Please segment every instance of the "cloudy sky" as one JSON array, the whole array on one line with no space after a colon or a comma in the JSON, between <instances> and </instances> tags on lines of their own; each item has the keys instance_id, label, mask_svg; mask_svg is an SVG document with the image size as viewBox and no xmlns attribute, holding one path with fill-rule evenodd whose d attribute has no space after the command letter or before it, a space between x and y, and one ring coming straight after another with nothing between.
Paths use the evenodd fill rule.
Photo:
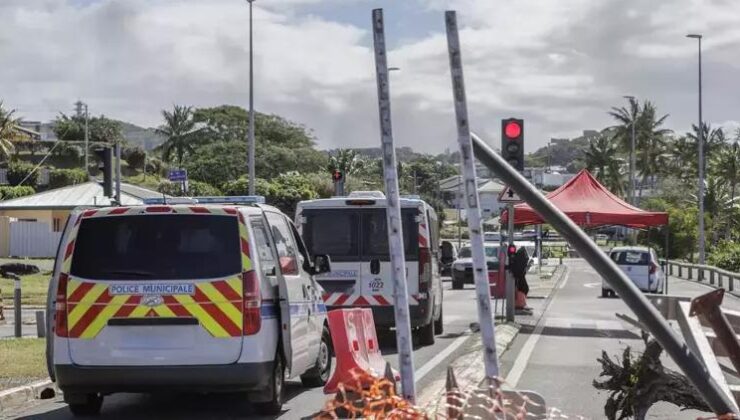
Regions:
<instances>
[{"instance_id":1,"label":"cloudy sky","mask_svg":"<svg viewBox=\"0 0 740 420\"><path fill-rule=\"evenodd\" d=\"M370 21L371 8L384 7L390 64L402 70L390 74L396 144L436 153L455 146L454 119L443 19L444 9L458 10L472 129L494 144L498 143L501 117L524 117L528 152L546 143L550 137L574 137L584 129L600 129L612 122L606 113L610 106L624 104L623 94L653 101L661 113L669 113L668 128L684 132L697 117L697 42L684 36L691 31L703 33L704 116L709 123L734 129L740 120L740 2L736 0L516 0L258 0L254 1L255 60L255 101L258 111L279 114L313 129L321 148L380 145ZM248 105L248 8L245 0L0 0L0 99L28 120L50 119L60 112L72 112L72 103L79 98L88 103L92 112L150 127L160 124L160 110L176 104L211 106L226 104Z\"/></svg>"}]
</instances>

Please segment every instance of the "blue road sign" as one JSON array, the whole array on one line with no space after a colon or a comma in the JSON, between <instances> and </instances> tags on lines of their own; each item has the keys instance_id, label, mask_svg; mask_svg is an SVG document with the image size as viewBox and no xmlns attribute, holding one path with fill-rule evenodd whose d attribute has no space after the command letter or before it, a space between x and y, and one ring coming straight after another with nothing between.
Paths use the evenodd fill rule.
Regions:
<instances>
[{"instance_id":1,"label":"blue road sign","mask_svg":"<svg viewBox=\"0 0 740 420\"><path fill-rule=\"evenodd\" d=\"M178 169L174 170L170 170L169 173L168 179L173 182L182 181L186 181L187 179L187 171L183 169Z\"/></svg>"}]
</instances>

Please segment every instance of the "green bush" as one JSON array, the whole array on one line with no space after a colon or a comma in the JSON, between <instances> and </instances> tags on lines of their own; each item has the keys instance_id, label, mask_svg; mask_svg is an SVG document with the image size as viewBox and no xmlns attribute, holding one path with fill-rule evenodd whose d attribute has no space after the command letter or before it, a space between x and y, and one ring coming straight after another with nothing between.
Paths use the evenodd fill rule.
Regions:
<instances>
[{"instance_id":1,"label":"green bush","mask_svg":"<svg viewBox=\"0 0 740 420\"><path fill-rule=\"evenodd\" d=\"M88 177L84 170L78 169L55 169L50 171L49 178L49 188L58 188L71 185L75 185L87 182L88 181Z\"/></svg>"},{"instance_id":2,"label":"green bush","mask_svg":"<svg viewBox=\"0 0 740 420\"><path fill-rule=\"evenodd\" d=\"M309 176L302 175L297 172L290 172L280 175L269 181L259 178L256 179L255 190L256 194L265 197L267 203L276 207L291 217L294 214L296 206L299 201L319 198L319 194L316 189ZM223 186L223 190L226 195L248 195L248 180L244 177L232 181L226 182Z\"/></svg>"},{"instance_id":3,"label":"green bush","mask_svg":"<svg viewBox=\"0 0 740 420\"><path fill-rule=\"evenodd\" d=\"M728 242L721 242L713 249L711 251L707 259L709 265L713 265L720 268L734 272L740 272L740 243Z\"/></svg>"},{"instance_id":4,"label":"green bush","mask_svg":"<svg viewBox=\"0 0 740 420\"><path fill-rule=\"evenodd\" d=\"M146 159L146 154L144 150L140 148L136 147L137 148L130 148L123 151L124 158L128 165L130 169L134 170L138 170L144 167L144 163Z\"/></svg>"},{"instance_id":5,"label":"green bush","mask_svg":"<svg viewBox=\"0 0 740 420\"><path fill-rule=\"evenodd\" d=\"M37 185L38 179L38 171L34 171L35 166L32 164L20 161L14 161L9 164L7 175L8 182L12 186L18 186L25 178L26 180L23 185L34 187ZM27 175L29 179L26 179Z\"/></svg>"},{"instance_id":6,"label":"green bush","mask_svg":"<svg viewBox=\"0 0 740 420\"><path fill-rule=\"evenodd\" d=\"M34 194L35 192L34 188L29 186L0 186L0 200L8 200L22 197Z\"/></svg>"},{"instance_id":7,"label":"green bush","mask_svg":"<svg viewBox=\"0 0 740 420\"><path fill-rule=\"evenodd\" d=\"M222 192L218 189L206 183L198 181L190 180L188 183L188 192L187 196L217 196L222 195ZM180 183L175 183L168 181L162 181L157 188L157 191L172 196L183 196Z\"/></svg>"}]
</instances>

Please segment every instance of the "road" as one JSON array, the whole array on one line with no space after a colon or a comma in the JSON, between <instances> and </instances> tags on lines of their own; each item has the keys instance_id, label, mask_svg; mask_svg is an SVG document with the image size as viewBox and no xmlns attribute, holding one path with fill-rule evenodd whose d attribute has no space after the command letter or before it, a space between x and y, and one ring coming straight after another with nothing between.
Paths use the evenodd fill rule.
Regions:
<instances>
[{"instance_id":1,"label":"road","mask_svg":"<svg viewBox=\"0 0 740 420\"><path fill-rule=\"evenodd\" d=\"M100 418L105 419L210 419L257 418L250 405L238 395L172 395L150 396L134 394L121 394L106 397ZM427 383L444 375L447 363L465 350L465 344L472 339L469 327L471 322L477 321L477 311L473 286L468 284L464 290L450 290L450 282L445 282L444 302L445 334L437 337L435 345L426 347L415 346L415 370L417 374L417 390L422 390ZM282 419L296 419L313 414L323 407L326 397L319 388L311 389L302 388L299 381L290 381L286 387L288 395L283 414L275 418ZM10 418L21 418L47 420L59 420L73 418L60 398L52 400L39 401L21 411L6 413ZM397 363L394 337L380 337L383 355L395 367ZM447 354L447 357L438 357L439 354Z\"/></svg>"},{"instance_id":2,"label":"road","mask_svg":"<svg viewBox=\"0 0 740 420\"><path fill-rule=\"evenodd\" d=\"M523 328L501 360L502 370L508 384L519 389L535 390L545 398L548 406L557 408L570 418L580 415L589 418L605 418L603 408L608 395L597 391L591 385L602 370L596 360L603 350L614 356L620 356L627 345L638 351L645 349L637 330L629 329L613 315L618 312L635 316L619 298L600 298L600 277L586 263L582 262L569 262L570 273L554 294L540 321L541 329L533 328L534 320L530 320ZM682 419L695 419L710 414L693 411L680 412L673 404L664 403L654 406L649 413L649 418ZM711 291L708 287L685 281L671 278L669 291L672 295L689 296L693 297ZM727 295L723 306L735 309L740 308L740 299ZM671 360L663 360L668 368L677 369Z\"/></svg>"}]
</instances>

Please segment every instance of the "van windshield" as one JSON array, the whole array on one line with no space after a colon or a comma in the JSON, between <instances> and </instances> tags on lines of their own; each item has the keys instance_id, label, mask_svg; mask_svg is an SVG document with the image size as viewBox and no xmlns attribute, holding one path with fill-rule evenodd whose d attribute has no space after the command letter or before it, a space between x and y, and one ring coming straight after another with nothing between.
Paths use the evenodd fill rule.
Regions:
<instances>
[{"instance_id":1,"label":"van windshield","mask_svg":"<svg viewBox=\"0 0 740 420\"><path fill-rule=\"evenodd\" d=\"M241 273L240 247L237 218L232 216L204 215L139 215L131 216L104 217L85 219L81 222L75 243L70 275L97 280L147 280L202 279L223 277Z\"/></svg>"},{"instance_id":2,"label":"van windshield","mask_svg":"<svg viewBox=\"0 0 740 420\"><path fill-rule=\"evenodd\" d=\"M303 226L303 237L309 250L312 255L327 254L331 257L332 261L349 261L377 259L389 261L388 237L385 208L362 209L348 208L341 209L304 209L302 215L306 220ZM404 247L407 260L416 258L418 253L418 224L416 220L417 208L402 209L402 222L404 235Z\"/></svg>"}]
</instances>

